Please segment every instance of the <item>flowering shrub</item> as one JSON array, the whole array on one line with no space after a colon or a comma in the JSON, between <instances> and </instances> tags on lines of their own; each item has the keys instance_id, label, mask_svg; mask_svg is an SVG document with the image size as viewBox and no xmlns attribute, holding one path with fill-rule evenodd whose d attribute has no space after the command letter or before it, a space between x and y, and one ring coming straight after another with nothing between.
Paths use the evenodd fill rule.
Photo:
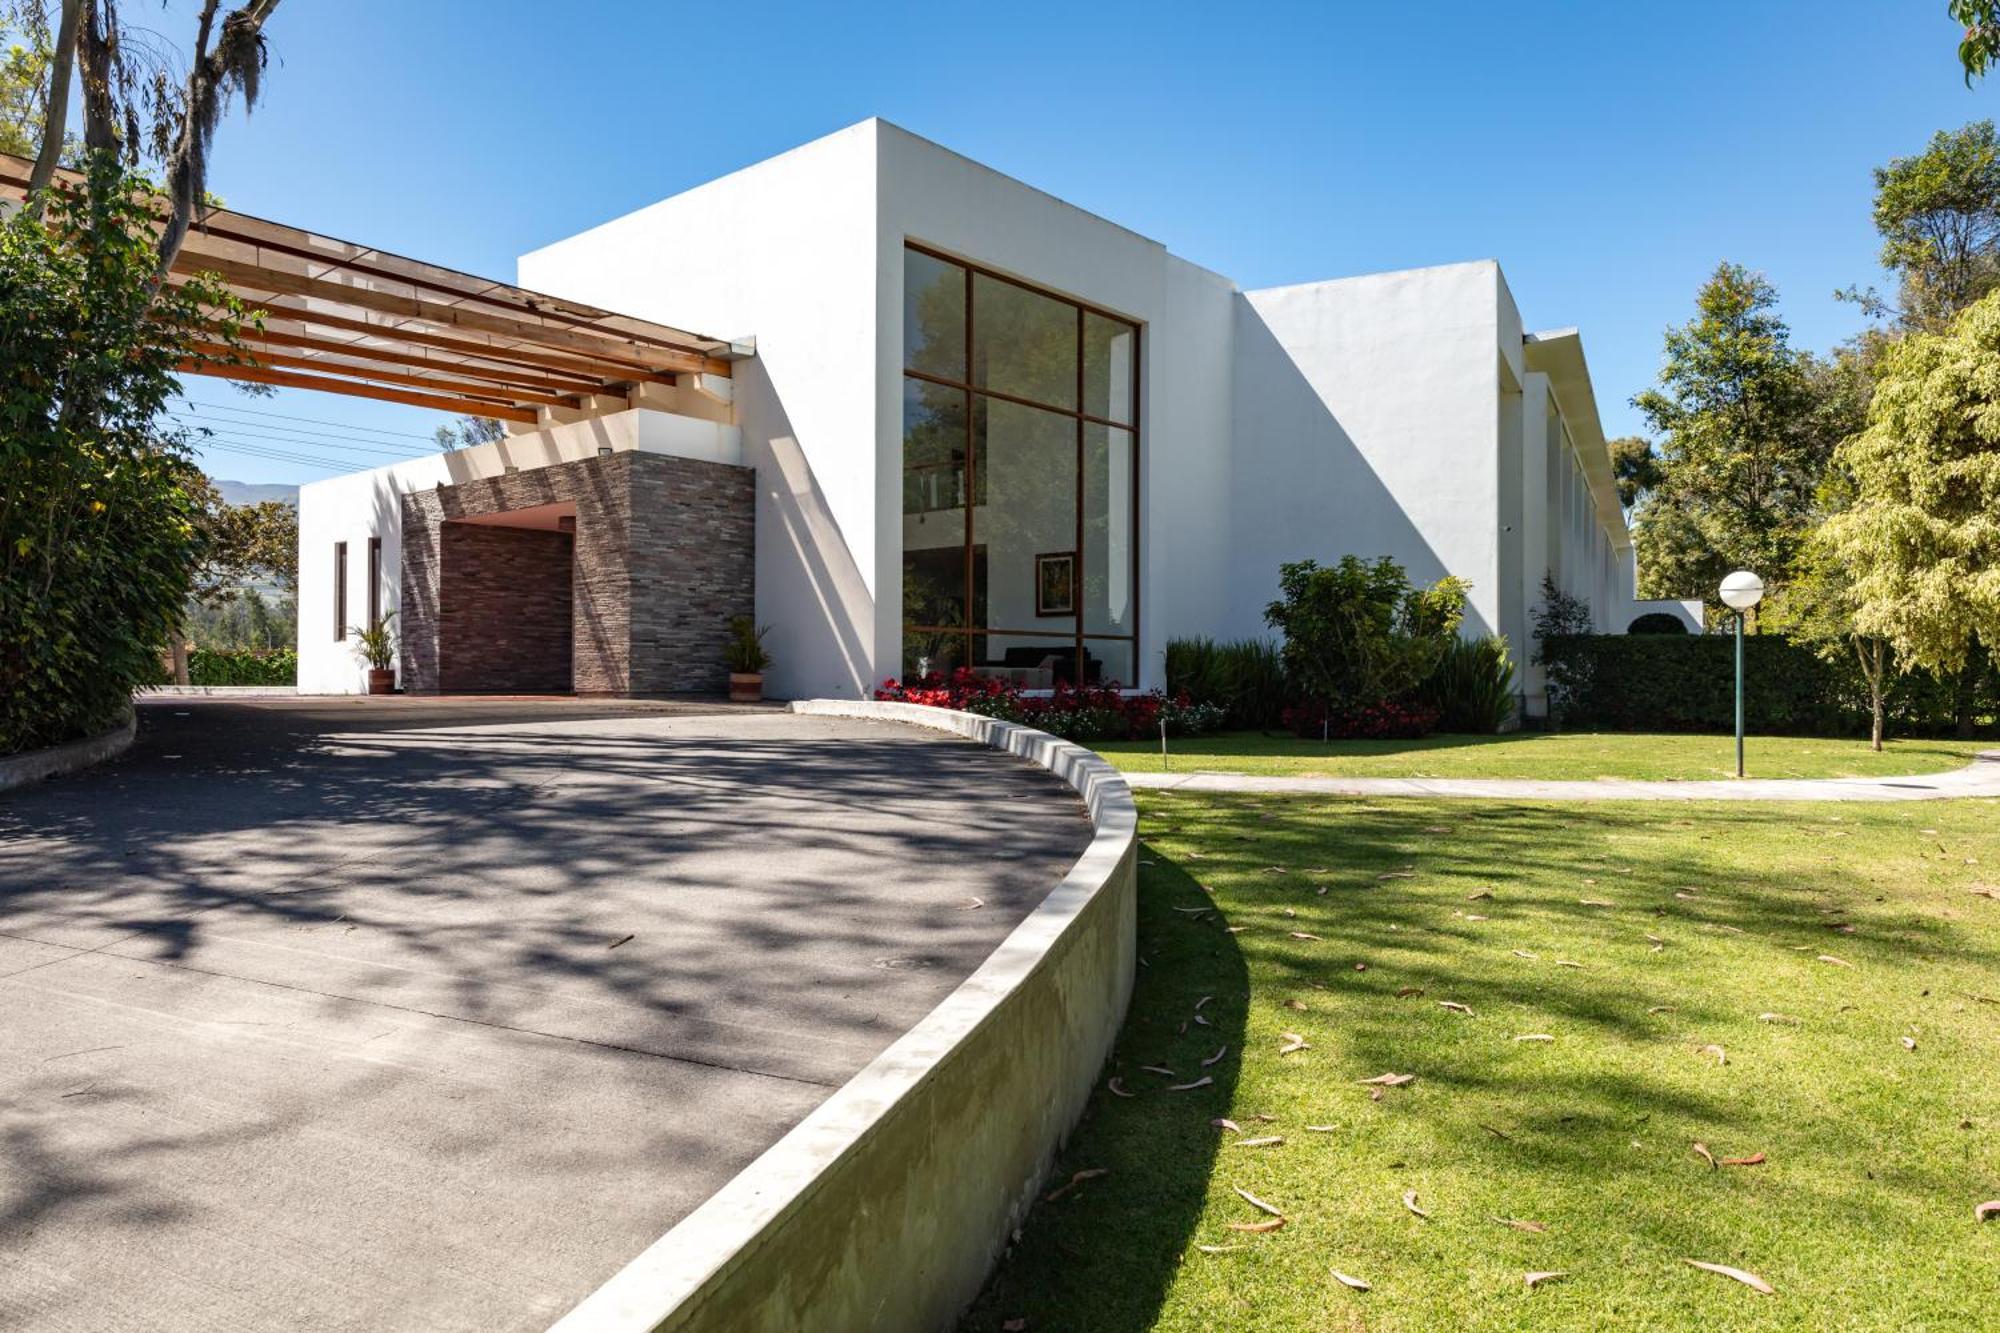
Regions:
<instances>
[{"instance_id":1,"label":"flowering shrub","mask_svg":"<svg viewBox=\"0 0 2000 1333\"><path fill-rule=\"evenodd\" d=\"M1388 701L1345 710L1328 710L1324 705L1301 705L1283 710L1283 724L1300 737L1310 739L1411 739L1428 735L1437 724L1440 714L1435 706L1421 703Z\"/></svg>"},{"instance_id":2,"label":"flowering shrub","mask_svg":"<svg viewBox=\"0 0 2000 1333\"><path fill-rule=\"evenodd\" d=\"M1024 696L1018 687L962 667L945 676L935 673L908 681L888 680L874 693L876 698L959 710L1031 726L1070 740L1094 740L1157 736L1163 722L1169 735L1195 735L1214 730L1222 723L1226 711L1214 704L1195 702L1185 694L1169 697L1158 691L1126 695L1115 684L1078 688L1059 682L1048 696Z\"/></svg>"}]
</instances>

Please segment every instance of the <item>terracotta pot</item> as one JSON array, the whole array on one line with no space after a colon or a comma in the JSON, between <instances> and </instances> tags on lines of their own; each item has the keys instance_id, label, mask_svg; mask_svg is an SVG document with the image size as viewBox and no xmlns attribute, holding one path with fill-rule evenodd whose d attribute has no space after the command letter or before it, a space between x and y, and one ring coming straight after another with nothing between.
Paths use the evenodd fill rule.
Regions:
<instances>
[{"instance_id":1,"label":"terracotta pot","mask_svg":"<svg viewBox=\"0 0 2000 1333\"><path fill-rule=\"evenodd\" d=\"M385 695L394 693L395 685L395 672L393 668L377 669L371 667L368 671L368 694L373 695Z\"/></svg>"},{"instance_id":2,"label":"terracotta pot","mask_svg":"<svg viewBox=\"0 0 2000 1333\"><path fill-rule=\"evenodd\" d=\"M755 674L730 672L729 677L729 697L732 702L756 702L762 699L762 674Z\"/></svg>"}]
</instances>

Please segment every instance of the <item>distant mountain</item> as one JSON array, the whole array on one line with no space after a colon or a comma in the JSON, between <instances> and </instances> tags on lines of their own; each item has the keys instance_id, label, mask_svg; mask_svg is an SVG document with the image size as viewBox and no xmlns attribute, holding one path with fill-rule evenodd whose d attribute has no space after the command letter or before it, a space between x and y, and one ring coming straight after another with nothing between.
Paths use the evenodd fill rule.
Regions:
<instances>
[{"instance_id":1,"label":"distant mountain","mask_svg":"<svg viewBox=\"0 0 2000 1333\"><path fill-rule=\"evenodd\" d=\"M268 483L244 483L218 478L210 478L224 502L233 505L255 504L272 500L281 501L297 508L299 487L295 485Z\"/></svg>"}]
</instances>

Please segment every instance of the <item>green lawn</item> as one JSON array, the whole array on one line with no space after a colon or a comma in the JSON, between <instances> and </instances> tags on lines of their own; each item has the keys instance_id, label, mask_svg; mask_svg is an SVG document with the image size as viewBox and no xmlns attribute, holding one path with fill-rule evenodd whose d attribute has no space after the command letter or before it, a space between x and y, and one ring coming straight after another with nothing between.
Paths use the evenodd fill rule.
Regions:
<instances>
[{"instance_id":1,"label":"green lawn","mask_svg":"<svg viewBox=\"0 0 2000 1333\"><path fill-rule=\"evenodd\" d=\"M1171 772L1202 771L1297 776L1574 779L1620 778L1666 780L1734 777L1734 742L1731 736L1615 733L1518 733L1502 736L1438 735L1411 741L1307 741L1284 735L1237 732L1169 742ZM1879 755L1864 740L1752 736L1747 741L1747 772L1752 777L1802 778L1894 776L1943 771L1964 766L1979 749L2000 748L2000 741L1892 740ZM1133 772L1162 772L1160 746L1154 742L1105 742L1094 747L1118 767Z\"/></svg>"},{"instance_id":2,"label":"green lawn","mask_svg":"<svg viewBox=\"0 0 2000 1333\"><path fill-rule=\"evenodd\" d=\"M1972 1329L2000 1320L2000 1220L1975 1222L1974 1206L2000 1194L2000 902L1971 890L2000 883L2000 801L1905 806L1608 804L1579 807L1219 796L1143 792L1139 985L1111 1067L1129 1099L1100 1086L1053 1179L1105 1169L1036 1211L964 1325L969 1330L1233 1330L1572 1328ZM1234 1192L1239 1187L1281 1209L1287 1224L1268 1234L1228 1229L1264 1217ZM1686 1259L1738 1266L1771 1283L1775 1297L1686 1265ZM1362 1081L1388 1072L1416 1077L1375 1097ZM1709 1167L1694 1143L1719 1160L1764 1155L1763 1165ZM1373 1284L1365 1294L1337 1284L1335 1269ZM1529 1291L1531 1270L1570 1274ZM1494 1218L1541 1223L1543 1232L1511 1229ZM1281 1055L1289 1032L1310 1046Z\"/></svg>"}]
</instances>

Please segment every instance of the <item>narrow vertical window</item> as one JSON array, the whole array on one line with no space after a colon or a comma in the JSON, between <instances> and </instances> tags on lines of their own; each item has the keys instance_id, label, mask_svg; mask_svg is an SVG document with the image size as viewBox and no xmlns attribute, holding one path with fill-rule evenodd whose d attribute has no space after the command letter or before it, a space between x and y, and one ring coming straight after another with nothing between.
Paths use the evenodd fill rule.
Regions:
<instances>
[{"instance_id":1,"label":"narrow vertical window","mask_svg":"<svg viewBox=\"0 0 2000 1333\"><path fill-rule=\"evenodd\" d=\"M334 613L334 638L336 642L344 640L347 636L347 542L335 542L334 547L334 582L333 591Z\"/></svg>"},{"instance_id":2,"label":"narrow vertical window","mask_svg":"<svg viewBox=\"0 0 2000 1333\"><path fill-rule=\"evenodd\" d=\"M380 622L382 614L381 599L381 537L375 536L368 539L368 581L367 604L368 610L367 627L372 628Z\"/></svg>"}]
</instances>

